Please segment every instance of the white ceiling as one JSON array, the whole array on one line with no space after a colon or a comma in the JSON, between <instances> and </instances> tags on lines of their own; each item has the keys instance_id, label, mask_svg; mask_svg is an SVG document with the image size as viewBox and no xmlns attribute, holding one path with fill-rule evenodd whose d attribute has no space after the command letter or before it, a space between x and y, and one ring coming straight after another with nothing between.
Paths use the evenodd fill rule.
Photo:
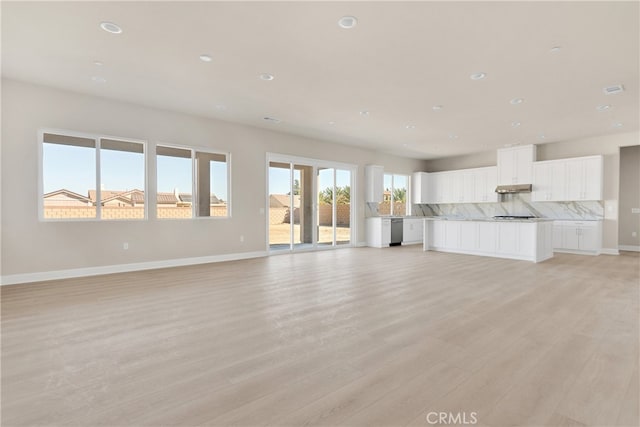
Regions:
<instances>
[{"instance_id":1,"label":"white ceiling","mask_svg":"<svg viewBox=\"0 0 640 427\"><path fill-rule=\"evenodd\" d=\"M427 159L491 150L510 144L544 143L590 136L633 131L639 129L639 2L357 2L49 2L2 2L2 76L116 99L380 150L398 155ZM100 28L101 21L113 21L123 29L122 35L109 34ZM359 23L348 31L337 26L339 17L353 15ZM623 83L624 93L605 96L603 87ZM485 80L472 81L471 73L486 72ZM206 64L199 59L200 54L210 54L214 60ZM272 73L276 79L263 82L259 74ZM522 105L510 105L512 98L524 98ZM264 117L277 117L281 123L265 122ZM595 108L600 105L612 106L603 113ZM443 105L442 111L433 111L433 105ZM92 77L105 78L105 83L95 82Z\"/></svg>"}]
</instances>

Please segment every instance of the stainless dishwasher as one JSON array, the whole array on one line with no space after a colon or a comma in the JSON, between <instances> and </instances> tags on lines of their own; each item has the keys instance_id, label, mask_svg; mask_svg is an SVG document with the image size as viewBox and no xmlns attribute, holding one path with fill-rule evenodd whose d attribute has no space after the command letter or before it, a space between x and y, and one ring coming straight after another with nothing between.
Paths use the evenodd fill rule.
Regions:
<instances>
[{"instance_id":1,"label":"stainless dishwasher","mask_svg":"<svg viewBox=\"0 0 640 427\"><path fill-rule=\"evenodd\" d=\"M391 229L390 246L394 246L401 245L403 238L403 218L391 218Z\"/></svg>"}]
</instances>

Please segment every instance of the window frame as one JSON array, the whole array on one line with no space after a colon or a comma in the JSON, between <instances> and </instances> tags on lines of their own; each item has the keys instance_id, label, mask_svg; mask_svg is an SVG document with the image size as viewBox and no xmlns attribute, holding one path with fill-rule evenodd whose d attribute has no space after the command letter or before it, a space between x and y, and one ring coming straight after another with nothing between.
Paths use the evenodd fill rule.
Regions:
<instances>
[{"instance_id":1,"label":"window frame","mask_svg":"<svg viewBox=\"0 0 640 427\"><path fill-rule=\"evenodd\" d=\"M73 131L64 129L50 128L43 128L38 130L38 197L38 222L105 222L144 221L148 219L149 208L148 185L148 144L146 140L95 133ZM95 144L95 166L96 214L95 218L45 218L44 213L44 152L43 147L45 134L51 134L70 137L74 137L94 140ZM102 139L117 141L142 145L143 152L144 200L144 218L102 219L101 168L100 156L101 144Z\"/></svg>"},{"instance_id":2,"label":"window frame","mask_svg":"<svg viewBox=\"0 0 640 427\"><path fill-rule=\"evenodd\" d=\"M232 189L231 176L231 152L209 147L169 143L157 142L154 146L155 176L155 219L160 221L183 220L222 220L232 218ZM192 199L191 206L191 217L187 218L158 218L157 213L158 207L157 203L158 183L158 159L157 148L160 147L171 148L181 150L189 150L191 154L191 195ZM224 155L226 159L226 180L227 196L226 200L227 208L227 216L197 216L197 210L198 206L194 201L197 199L196 194L198 183L196 160L196 153Z\"/></svg>"},{"instance_id":3,"label":"window frame","mask_svg":"<svg viewBox=\"0 0 640 427\"><path fill-rule=\"evenodd\" d=\"M389 173L383 173L383 182L384 184L384 177L387 175L391 176L390 201L390 211L389 216L410 216L412 212L411 187L411 174L407 175L400 173L395 173L391 172ZM393 195L395 187L395 176L401 176L407 178L406 193L406 201L405 212L401 214L394 212L394 199ZM383 185L383 196L385 190Z\"/></svg>"}]
</instances>

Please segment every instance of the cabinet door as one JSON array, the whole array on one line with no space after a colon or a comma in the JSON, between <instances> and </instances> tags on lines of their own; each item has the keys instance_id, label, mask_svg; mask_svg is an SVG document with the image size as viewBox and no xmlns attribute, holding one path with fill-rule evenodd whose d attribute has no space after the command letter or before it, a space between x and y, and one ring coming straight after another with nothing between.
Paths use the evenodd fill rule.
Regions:
<instances>
[{"instance_id":1,"label":"cabinet door","mask_svg":"<svg viewBox=\"0 0 640 427\"><path fill-rule=\"evenodd\" d=\"M448 249L459 249L460 245L460 221L445 221L445 247Z\"/></svg>"},{"instance_id":2,"label":"cabinet door","mask_svg":"<svg viewBox=\"0 0 640 427\"><path fill-rule=\"evenodd\" d=\"M553 228L553 248L555 249L559 249L564 248L563 243L563 228L565 228L561 225L554 225Z\"/></svg>"},{"instance_id":3,"label":"cabinet door","mask_svg":"<svg viewBox=\"0 0 640 427\"><path fill-rule=\"evenodd\" d=\"M489 202L498 202L498 195L495 191L497 185L497 167L491 167L485 169L486 183L485 181L484 188L485 194L482 199L482 201Z\"/></svg>"},{"instance_id":4,"label":"cabinet door","mask_svg":"<svg viewBox=\"0 0 640 427\"><path fill-rule=\"evenodd\" d=\"M428 198L428 174L424 172L415 172L412 177L412 203L417 204L424 204L429 203Z\"/></svg>"},{"instance_id":5,"label":"cabinet door","mask_svg":"<svg viewBox=\"0 0 640 427\"><path fill-rule=\"evenodd\" d=\"M433 225L432 242L432 246L438 248L445 248L445 223L448 221L442 221L436 220L431 222Z\"/></svg>"},{"instance_id":6,"label":"cabinet door","mask_svg":"<svg viewBox=\"0 0 640 427\"><path fill-rule=\"evenodd\" d=\"M547 201L549 198L551 176L552 172L552 166L548 163L537 163L533 165L532 191L531 196L531 201Z\"/></svg>"},{"instance_id":7,"label":"cabinet door","mask_svg":"<svg viewBox=\"0 0 640 427\"><path fill-rule=\"evenodd\" d=\"M472 203L477 202L482 200L478 199L476 195L477 177L477 171L463 171L461 174L461 201L467 203Z\"/></svg>"},{"instance_id":8,"label":"cabinet door","mask_svg":"<svg viewBox=\"0 0 640 427\"><path fill-rule=\"evenodd\" d=\"M579 234L579 249L587 251L598 251L601 249L597 246L599 245L598 227L586 226L588 227L584 227L578 228Z\"/></svg>"},{"instance_id":9,"label":"cabinet door","mask_svg":"<svg viewBox=\"0 0 640 427\"><path fill-rule=\"evenodd\" d=\"M439 183L441 175L440 173L433 173L429 175L428 184L428 193L427 195L428 203L433 204L439 203L440 196L439 192L440 190Z\"/></svg>"},{"instance_id":10,"label":"cabinet door","mask_svg":"<svg viewBox=\"0 0 640 427\"><path fill-rule=\"evenodd\" d=\"M578 159L566 161L566 200L582 200L584 193L584 170L583 161Z\"/></svg>"},{"instance_id":11,"label":"cabinet door","mask_svg":"<svg viewBox=\"0 0 640 427\"><path fill-rule=\"evenodd\" d=\"M480 222L478 225L478 250L482 252L489 253L494 253L496 250L496 238L497 234L496 225L498 224L491 222Z\"/></svg>"},{"instance_id":12,"label":"cabinet door","mask_svg":"<svg viewBox=\"0 0 640 427\"><path fill-rule=\"evenodd\" d=\"M549 165L548 176L548 181L547 185L549 190L549 196L547 200L552 201L562 201L566 200L566 161L557 161L559 162L554 162Z\"/></svg>"},{"instance_id":13,"label":"cabinet door","mask_svg":"<svg viewBox=\"0 0 640 427\"><path fill-rule=\"evenodd\" d=\"M478 222L472 221L460 222L460 248L467 251L478 251Z\"/></svg>"},{"instance_id":14,"label":"cabinet door","mask_svg":"<svg viewBox=\"0 0 640 427\"><path fill-rule=\"evenodd\" d=\"M516 254L518 247L518 231L517 227L518 223L512 222L497 222L497 244L496 251L497 253L512 254Z\"/></svg>"},{"instance_id":15,"label":"cabinet door","mask_svg":"<svg viewBox=\"0 0 640 427\"><path fill-rule=\"evenodd\" d=\"M438 202L441 203L453 203L452 190L452 181L450 172L445 172L440 175L438 182L438 197L439 195Z\"/></svg>"},{"instance_id":16,"label":"cabinet door","mask_svg":"<svg viewBox=\"0 0 640 427\"><path fill-rule=\"evenodd\" d=\"M514 150L514 159L516 167L514 173L514 184L528 184L532 182L532 168L533 164L532 153L528 147L518 148L519 149Z\"/></svg>"},{"instance_id":17,"label":"cabinet door","mask_svg":"<svg viewBox=\"0 0 640 427\"><path fill-rule=\"evenodd\" d=\"M518 241L517 242L517 254L522 256L531 257L535 256L535 250L536 246L537 234L536 224L532 223L516 223Z\"/></svg>"},{"instance_id":18,"label":"cabinet door","mask_svg":"<svg viewBox=\"0 0 640 427\"><path fill-rule=\"evenodd\" d=\"M602 200L603 198L602 190L603 172L603 166L602 157L595 157L593 158L588 158L583 161L584 172L583 179L584 182L583 187L583 200Z\"/></svg>"},{"instance_id":19,"label":"cabinet door","mask_svg":"<svg viewBox=\"0 0 640 427\"><path fill-rule=\"evenodd\" d=\"M568 225L564 225L562 231L562 241L564 249L575 250L580 250L580 237L579 233L580 229L579 227Z\"/></svg>"},{"instance_id":20,"label":"cabinet door","mask_svg":"<svg viewBox=\"0 0 640 427\"><path fill-rule=\"evenodd\" d=\"M386 247L389 246L390 242L391 234L391 223L389 219L382 219L381 222L381 241L382 247Z\"/></svg>"},{"instance_id":21,"label":"cabinet door","mask_svg":"<svg viewBox=\"0 0 640 427\"><path fill-rule=\"evenodd\" d=\"M515 159L514 155L513 150L498 150L497 156L498 158L497 164L498 172L498 185L507 185L514 184L515 176Z\"/></svg>"}]
</instances>

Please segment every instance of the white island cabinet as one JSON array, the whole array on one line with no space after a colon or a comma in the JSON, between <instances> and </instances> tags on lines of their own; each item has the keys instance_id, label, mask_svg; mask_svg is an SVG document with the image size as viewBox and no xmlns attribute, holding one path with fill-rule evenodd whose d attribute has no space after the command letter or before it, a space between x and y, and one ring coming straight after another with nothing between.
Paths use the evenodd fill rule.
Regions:
<instances>
[{"instance_id":1,"label":"white island cabinet","mask_svg":"<svg viewBox=\"0 0 640 427\"><path fill-rule=\"evenodd\" d=\"M553 221L537 219L533 220L497 220L489 219L467 220L452 220L435 218L424 219L423 249L447 252L496 257L540 262L553 257Z\"/></svg>"}]
</instances>

